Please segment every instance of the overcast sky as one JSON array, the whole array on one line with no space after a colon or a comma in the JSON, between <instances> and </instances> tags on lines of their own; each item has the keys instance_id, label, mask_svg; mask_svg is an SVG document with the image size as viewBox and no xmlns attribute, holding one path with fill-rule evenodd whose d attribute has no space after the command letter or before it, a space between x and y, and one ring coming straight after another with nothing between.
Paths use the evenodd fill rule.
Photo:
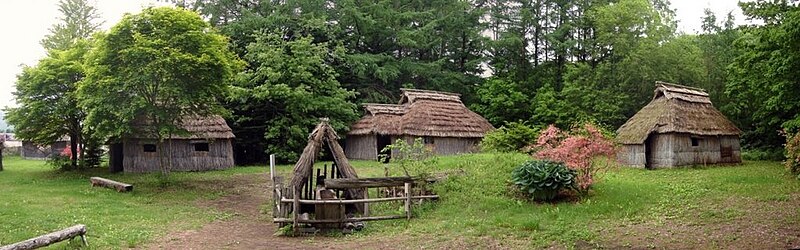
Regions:
<instances>
[{"instance_id":1,"label":"overcast sky","mask_svg":"<svg viewBox=\"0 0 800 250\"><path fill-rule=\"evenodd\" d=\"M2 44L0 48L0 107L15 106L12 94L17 74L21 72L20 64L35 65L37 61L45 55L45 51L38 42L48 33L49 28L58 21L60 14L57 7L58 0L13 0L3 2L3 8L0 8L0 30L3 34ZM672 6L676 11L680 31L687 33L697 33L700 29L700 22L704 8L710 8L715 12L720 20L730 11L734 11L738 24L744 23L744 19L737 5L738 0L671 0ZM142 8L155 5L166 5L166 3L153 0L95 0L90 0L98 9L104 22L102 29L106 30L120 20L124 13L139 13Z\"/></svg>"}]
</instances>

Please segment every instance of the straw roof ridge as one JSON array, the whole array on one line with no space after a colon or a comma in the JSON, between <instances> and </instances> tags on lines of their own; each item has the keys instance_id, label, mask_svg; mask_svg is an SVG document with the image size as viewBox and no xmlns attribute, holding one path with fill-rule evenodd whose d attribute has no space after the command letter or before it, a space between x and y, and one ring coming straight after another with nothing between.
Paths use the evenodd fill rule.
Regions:
<instances>
[{"instance_id":1,"label":"straw roof ridge","mask_svg":"<svg viewBox=\"0 0 800 250\"><path fill-rule=\"evenodd\" d=\"M653 100L639 111L617 130L617 141L624 144L642 144L651 133L685 133L699 135L738 135L742 132L717 109L713 105L708 97L708 94L697 89L678 85L657 82L657 86Z\"/></svg>"},{"instance_id":2,"label":"straw roof ridge","mask_svg":"<svg viewBox=\"0 0 800 250\"><path fill-rule=\"evenodd\" d=\"M173 139L231 139L235 137L231 129L227 124L224 118L218 115L212 115L207 117L195 116L191 116L185 117L179 121L182 128L189 132L189 135L179 135L173 136ZM137 119L134 123L134 133L128 137L130 138L145 139L153 139L146 135L144 126L145 126L149 123L143 119Z\"/></svg>"},{"instance_id":3,"label":"straw roof ridge","mask_svg":"<svg viewBox=\"0 0 800 250\"><path fill-rule=\"evenodd\" d=\"M401 115L405 113L405 106L397 104L387 104L367 103L361 104L369 113L373 115L384 114L397 115Z\"/></svg>"},{"instance_id":4,"label":"straw roof ridge","mask_svg":"<svg viewBox=\"0 0 800 250\"><path fill-rule=\"evenodd\" d=\"M403 89L403 95L399 104L365 104L368 114L352 125L348 135L380 134L387 135L402 135L448 137L459 137L478 138L483 137L486 133L494 128L486 119L468 109L461 101L459 94L436 91L409 89Z\"/></svg>"},{"instance_id":5,"label":"straw roof ridge","mask_svg":"<svg viewBox=\"0 0 800 250\"><path fill-rule=\"evenodd\" d=\"M445 101L451 102L462 103L460 98L460 94L456 93L437 91L428 90L412 89L401 88L402 94L399 103L400 104L412 103L417 100L428 99L428 100Z\"/></svg>"}]
</instances>

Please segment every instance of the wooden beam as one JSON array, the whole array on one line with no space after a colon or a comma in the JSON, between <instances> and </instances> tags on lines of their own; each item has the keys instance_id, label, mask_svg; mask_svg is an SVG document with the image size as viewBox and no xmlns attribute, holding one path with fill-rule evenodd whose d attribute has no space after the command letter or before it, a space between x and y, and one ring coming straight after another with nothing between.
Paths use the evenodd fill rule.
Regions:
<instances>
[{"instance_id":1,"label":"wooden beam","mask_svg":"<svg viewBox=\"0 0 800 250\"><path fill-rule=\"evenodd\" d=\"M133 190L133 185L115 181L99 177L91 177L90 180L92 186L99 186L116 189L119 192L128 192Z\"/></svg>"},{"instance_id":2,"label":"wooden beam","mask_svg":"<svg viewBox=\"0 0 800 250\"><path fill-rule=\"evenodd\" d=\"M415 182L421 180L420 178L416 177L379 177L377 178L351 178L329 179L325 179L325 187L329 189L358 189L362 188L385 187L402 186L408 182Z\"/></svg>"},{"instance_id":3,"label":"wooden beam","mask_svg":"<svg viewBox=\"0 0 800 250\"><path fill-rule=\"evenodd\" d=\"M85 246L89 246L88 245L85 238L86 230L85 225L80 224L65 229L40 236L33 238L20 242L9 245L4 246L0 246L0 250L21 250L34 249L47 246L52 244L79 236Z\"/></svg>"},{"instance_id":4,"label":"wooden beam","mask_svg":"<svg viewBox=\"0 0 800 250\"><path fill-rule=\"evenodd\" d=\"M437 199L440 197L437 195L423 195L425 196L401 197L375 198L371 199L347 200L297 200L301 204L351 204L370 203L392 201L399 201L411 199ZM285 198L280 201L286 203L292 203L296 200L292 199Z\"/></svg>"},{"instance_id":5,"label":"wooden beam","mask_svg":"<svg viewBox=\"0 0 800 250\"><path fill-rule=\"evenodd\" d=\"M342 220L330 219L321 220L319 219L297 220L298 223L311 224L337 223L356 222L367 221L382 220L395 219L399 219L406 218L406 215L389 215L387 216L383 216L361 217L347 218ZM292 222L292 220L285 218L274 218L273 221L275 223L283 223Z\"/></svg>"},{"instance_id":6,"label":"wooden beam","mask_svg":"<svg viewBox=\"0 0 800 250\"><path fill-rule=\"evenodd\" d=\"M406 183L404 184L405 190L405 197L406 195L405 207L407 219L411 220L411 198L412 200L411 193L411 183Z\"/></svg>"}]
</instances>

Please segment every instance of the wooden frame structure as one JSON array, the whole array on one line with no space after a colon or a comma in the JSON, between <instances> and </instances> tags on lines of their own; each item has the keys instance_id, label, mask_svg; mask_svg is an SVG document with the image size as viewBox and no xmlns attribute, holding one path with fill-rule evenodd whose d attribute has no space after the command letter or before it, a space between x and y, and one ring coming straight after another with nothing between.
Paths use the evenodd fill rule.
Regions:
<instances>
[{"instance_id":1,"label":"wooden frame structure","mask_svg":"<svg viewBox=\"0 0 800 250\"><path fill-rule=\"evenodd\" d=\"M368 188L398 187L403 186L403 197L368 198L366 195L363 199L301 199L302 194L295 191L292 195L291 198L283 195L287 189L282 187L282 178L276 177L277 181L273 192L275 201L275 206L273 210L273 222L285 224L291 223L296 230L300 223L309 224L338 224L350 222L356 222L393 219L411 219L412 215L412 201L417 200L435 200L440 197L437 195L413 195L412 190L415 178L403 177L371 178L353 178L333 179L327 180L323 187L326 189L362 189L364 194L368 194ZM292 211L301 211L301 205L338 205L341 212L345 210L344 206L350 204L365 204L362 216L358 217L345 218L344 216L336 219L319 219L301 218L300 214ZM404 215L394 215L370 216L368 203L388 202L392 201L404 201Z\"/></svg>"},{"instance_id":2,"label":"wooden frame structure","mask_svg":"<svg viewBox=\"0 0 800 250\"><path fill-rule=\"evenodd\" d=\"M415 178L405 177L370 178L358 178L354 168L349 163L342 148L337 141L339 137L329 124L327 119L323 118L314 130L309 136L309 141L300 158L294 167L292 179L285 186L283 177L272 175L273 185L273 222L283 225L292 224L295 234L299 229L299 224L311 224L325 228L341 228L346 223L376 220L411 218L411 204L413 200L438 199L437 195L427 195L413 196L412 191L413 183L421 180ZM369 203L398 201L405 200L405 215L370 216ZM393 187L404 186L404 197L368 198L368 188ZM334 159L329 176L327 166L322 169L317 169L315 179L314 170L314 162L322 149L323 145L327 145ZM309 218L313 214L315 218Z\"/></svg>"}]
</instances>

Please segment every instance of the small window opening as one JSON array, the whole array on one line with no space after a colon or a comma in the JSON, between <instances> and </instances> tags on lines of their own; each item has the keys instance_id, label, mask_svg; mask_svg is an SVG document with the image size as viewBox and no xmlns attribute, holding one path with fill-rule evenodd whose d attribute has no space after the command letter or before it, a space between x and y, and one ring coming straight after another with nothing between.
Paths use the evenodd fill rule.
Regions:
<instances>
[{"instance_id":1,"label":"small window opening","mask_svg":"<svg viewBox=\"0 0 800 250\"><path fill-rule=\"evenodd\" d=\"M156 152L156 145L154 144L144 144L143 147L143 151L146 152Z\"/></svg>"},{"instance_id":2,"label":"small window opening","mask_svg":"<svg viewBox=\"0 0 800 250\"><path fill-rule=\"evenodd\" d=\"M699 140L701 139L697 138L691 138L691 145L694 146L699 146Z\"/></svg>"},{"instance_id":3,"label":"small window opening","mask_svg":"<svg viewBox=\"0 0 800 250\"><path fill-rule=\"evenodd\" d=\"M194 146L194 150L197 151L204 152L208 152L209 150L209 144L207 143L195 143Z\"/></svg>"},{"instance_id":4,"label":"small window opening","mask_svg":"<svg viewBox=\"0 0 800 250\"><path fill-rule=\"evenodd\" d=\"M434 138L432 137L423 137L423 140L424 144L434 144Z\"/></svg>"}]
</instances>

